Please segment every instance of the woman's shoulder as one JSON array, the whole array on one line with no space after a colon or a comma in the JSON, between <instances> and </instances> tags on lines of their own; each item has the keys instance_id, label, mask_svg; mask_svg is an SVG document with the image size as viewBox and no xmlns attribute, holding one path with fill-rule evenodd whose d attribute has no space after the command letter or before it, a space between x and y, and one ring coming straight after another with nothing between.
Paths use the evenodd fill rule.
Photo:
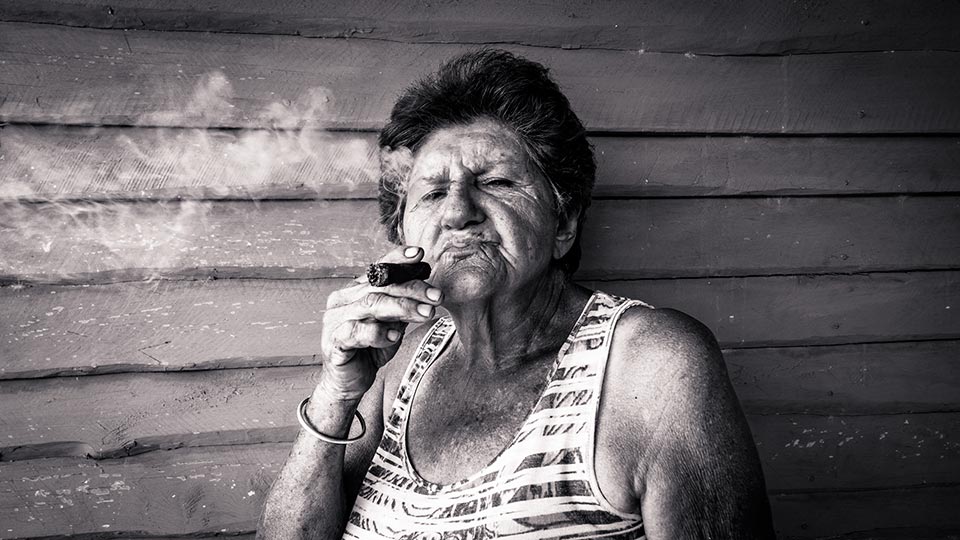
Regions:
<instances>
[{"instance_id":1,"label":"woman's shoulder","mask_svg":"<svg viewBox=\"0 0 960 540\"><path fill-rule=\"evenodd\" d=\"M729 378L719 346L707 327L692 317L677 310L632 308L625 311L616 325L603 389L608 405L601 414L601 427L608 426L605 442L612 447L638 449L627 465L633 468L633 495L643 504L645 521L675 524L688 522L693 517L709 527L737 525L754 532L751 537L769 537L770 526L760 465L749 429ZM716 513L697 514L696 510L708 506L719 509ZM677 482L677 478L703 478L701 482Z\"/></svg>"},{"instance_id":2,"label":"woman's shoulder","mask_svg":"<svg viewBox=\"0 0 960 540\"><path fill-rule=\"evenodd\" d=\"M730 383L720 349L711 331L700 321L678 310L635 306L624 311L615 325L608 362L608 398L653 404L662 413L677 419L690 415L703 414L702 408L719 405L705 400L705 396L733 396L728 390Z\"/></svg>"},{"instance_id":3,"label":"woman's shoulder","mask_svg":"<svg viewBox=\"0 0 960 540\"><path fill-rule=\"evenodd\" d=\"M673 357L700 359L719 351L714 335L702 322L681 311L669 308L652 308L645 304L633 304L625 310L616 323L613 334L614 352L627 353L629 357L639 360L636 353L643 352L658 354L668 354Z\"/></svg>"}]
</instances>

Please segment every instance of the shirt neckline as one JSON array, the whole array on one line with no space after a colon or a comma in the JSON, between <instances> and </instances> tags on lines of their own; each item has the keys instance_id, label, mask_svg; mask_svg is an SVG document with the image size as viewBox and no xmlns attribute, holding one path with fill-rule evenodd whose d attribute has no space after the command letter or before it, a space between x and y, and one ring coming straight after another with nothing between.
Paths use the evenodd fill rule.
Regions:
<instances>
[{"instance_id":1,"label":"shirt neckline","mask_svg":"<svg viewBox=\"0 0 960 540\"><path fill-rule=\"evenodd\" d=\"M434 332L442 331L445 326L449 328L431 354L425 365L411 385L410 402L404 415L401 419L399 453L408 476L419 485L434 493L443 493L452 491L459 487L469 484L493 472L497 463L507 451L515 445L519 436L525 429L543 397L542 392L532 404L525 417L508 444L503 447L486 465L464 478L446 484L429 481L421 476L414 466L410 457L407 444L409 419L420 383L429 369L448 345L457 329L449 317L440 318L424 339L425 344ZM593 291L583 307L579 316L556 356L546 378L547 386L554 377L574 338L578 334L600 291Z\"/></svg>"}]
</instances>

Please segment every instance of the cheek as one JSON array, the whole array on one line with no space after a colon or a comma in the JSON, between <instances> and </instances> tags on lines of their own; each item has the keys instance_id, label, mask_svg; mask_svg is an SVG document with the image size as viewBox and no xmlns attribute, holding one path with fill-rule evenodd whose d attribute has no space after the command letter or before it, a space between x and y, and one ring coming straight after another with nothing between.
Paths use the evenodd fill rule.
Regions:
<instances>
[{"instance_id":1,"label":"cheek","mask_svg":"<svg viewBox=\"0 0 960 540\"><path fill-rule=\"evenodd\" d=\"M423 247L427 247L426 242L430 235L430 232L435 228L431 226L428 215L424 215L423 211L411 211L407 210L402 218L400 223L401 231L401 240L404 244L411 245L415 245Z\"/></svg>"},{"instance_id":2,"label":"cheek","mask_svg":"<svg viewBox=\"0 0 960 540\"><path fill-rule=\"evenodd\" d=\"M530 203L517 207L511 208L509 214L505 216L499 228L505 242L509 239L509 243L513 245L520 252L529 254L546 251L552 252L553 241L556 228L556 219L552 212L542 206L531 201Z\"/></svg>"}]
</instances>

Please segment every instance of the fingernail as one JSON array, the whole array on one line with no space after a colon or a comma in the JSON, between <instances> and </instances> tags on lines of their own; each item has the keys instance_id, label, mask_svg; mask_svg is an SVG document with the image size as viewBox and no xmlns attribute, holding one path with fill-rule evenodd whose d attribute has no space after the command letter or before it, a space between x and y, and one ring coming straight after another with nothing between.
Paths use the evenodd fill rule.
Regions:
<instances>
[{"instance_id":1,"label":"fingernail","mask_svg":"<svg viewBox=\"0 0 960 540\"><path fill-rule=\"evenodd\" d=\"M409 247L405 249L404 254L406 257L411 258L416 257L419 253L419 248L415 247Z\"/></svg>"},{"instance_id":2,"label":"fingernail","mask_svg":"<svg viewBox=\"0 0 960 540\"><path fill-rule=\"evenodd\" d=\"M417 308L418 313L419 313L423 316L427 317L431 316L433 310L433 306L426 304L419 304Z\"/></svg>"},{"instance_id":3,"label":"fingernail","mask_svg":"<svg viewBox=\"0 0 960 540\"><path fill-rule=\"evenodd\" d=\"M435 301L439 300L442 294L440 290L435 288L428 288L426 292L427 297L431 300Z\"/></svg>"},{"instance_id":4,"label":"fingernail","mask_svg":"<svg viewBox=\"0 0 960 540\"><path fill-rule=\"evenodd\" d=\"M398 330L394 329L389 329L386 335L388 340L392 342L396 341L398 340L400 336L400 332Z\"/></svg>"}]
</instances>

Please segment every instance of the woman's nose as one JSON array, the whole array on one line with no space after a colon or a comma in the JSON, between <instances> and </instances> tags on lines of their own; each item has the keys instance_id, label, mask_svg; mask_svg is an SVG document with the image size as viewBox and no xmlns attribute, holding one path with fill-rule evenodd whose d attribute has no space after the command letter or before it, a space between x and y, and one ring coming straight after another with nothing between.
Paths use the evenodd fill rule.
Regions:
<instances>
[{"instance_id":1,"label":"woman's nose","mask_svg":"<svg viewBox=\"0 0 960 540\"><path fill-rule=\"evenodd\" d=\"M451 186L445 198L441 216L441 225L447 229L462 229L483 222L484 215L476 200L473 188L469 184L459 182Z\"/></svg>"}]
</instances>

